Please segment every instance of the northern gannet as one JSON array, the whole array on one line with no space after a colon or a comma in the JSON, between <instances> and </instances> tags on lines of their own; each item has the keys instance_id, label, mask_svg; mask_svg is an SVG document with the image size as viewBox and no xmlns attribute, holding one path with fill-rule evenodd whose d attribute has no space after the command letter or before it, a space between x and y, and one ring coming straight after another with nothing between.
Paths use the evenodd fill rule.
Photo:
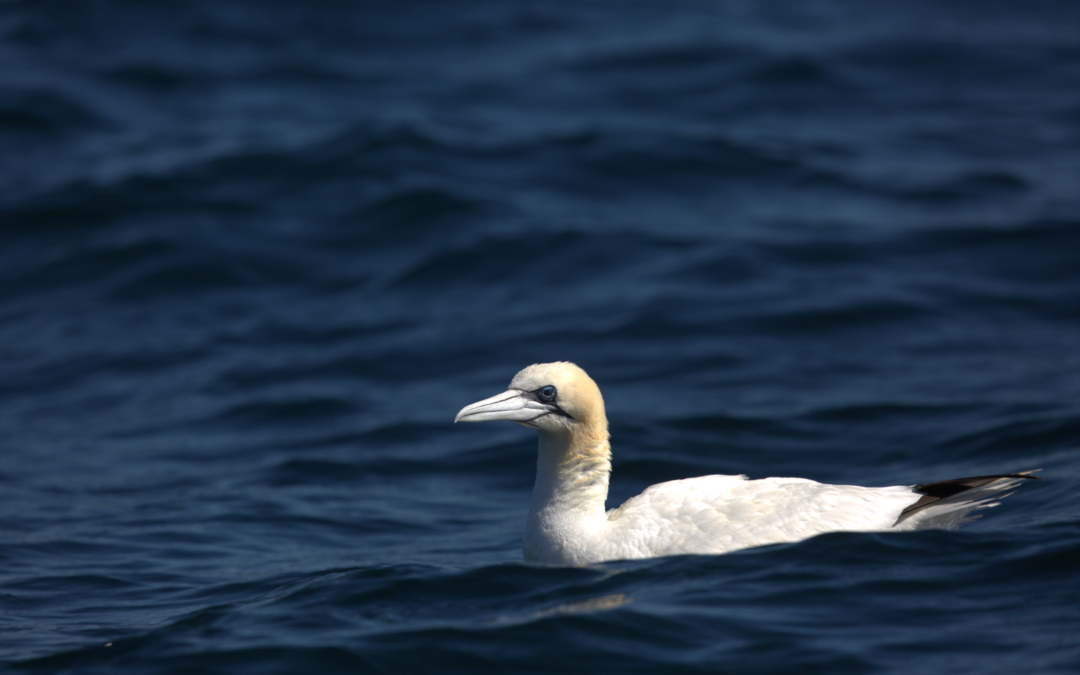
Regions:
<instances>
[{"instance_id":1,"label":"northern gannet","mask_svg":"<svg viewBox=\"0 0 1080 675\"><path fill-rule=\"evenodd\" d=\"M958 479L912 486L868 487L823 484L802 478L768 478L750 481L746 476L711 475L656 484L614 509L605 511L611 465L608 424L600 389L584 370L569 361L528 366L514 377L507 391L461 409L454 421L510 420L539 431L537 474L523 544L526 561L575 565L683 554L719 554L750 547L798 541L827 532L865 532L957 527L972 510L993 506L1023 479L1039 479L1029 472Z\"/></svg>"}]
</instances>

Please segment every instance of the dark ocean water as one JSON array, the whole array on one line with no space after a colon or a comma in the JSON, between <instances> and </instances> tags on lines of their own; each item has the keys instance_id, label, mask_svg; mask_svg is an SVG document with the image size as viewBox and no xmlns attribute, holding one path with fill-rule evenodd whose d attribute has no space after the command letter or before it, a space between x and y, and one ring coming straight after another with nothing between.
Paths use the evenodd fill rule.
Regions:
<instances>
[{"instance_id":1,"label":"dark ocean water","mask_svg":"<svg viewBox=\"0 0 1080 675\"><path fill-rule=\"evenodd\" d=\"M1073 2L673 2L573 3L109 2L0 2L0 667L19 673L1076 673L1080 668L1080 8ZM569 568L523 564L519 545L535 466L535 434L512 424L451 425L460 407L501 391L522 366L573 359L597 379L607 399L615 454L611 506L658 481L712 473L802 476L828 482L887 486L1042 467L1042 477L960 532L833 536L722 556L682 557Z\"/></svg>"}]
</instances>

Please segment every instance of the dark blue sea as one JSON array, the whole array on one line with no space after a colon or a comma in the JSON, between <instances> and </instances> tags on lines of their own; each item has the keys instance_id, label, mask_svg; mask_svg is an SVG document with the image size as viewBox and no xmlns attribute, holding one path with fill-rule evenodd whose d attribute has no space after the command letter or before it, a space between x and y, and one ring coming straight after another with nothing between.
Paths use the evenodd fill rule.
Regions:
<instances>
[{"instance_id":1,"label":"dark blue sea","mask_svg":"<svg viewBox=\"0 0 1080 675\"><path fill-rule=\"evenodd\" d=\"M195 674L410 673L1075 673L1080 671L1080 3L675 0L663 2L23 1L0 1L0 669L14 673ZM611 421L614 463L610 507L656 482L713 473L788 476L873 487L1042 468L1041 476L961 531L837 535L736 553L564 567L523 563L520 545L535 469L535 433L510 423L451 424L460 407L502 391L521 367L550 360L576 361L601 385Z\"/></svg>"}]
</instances>

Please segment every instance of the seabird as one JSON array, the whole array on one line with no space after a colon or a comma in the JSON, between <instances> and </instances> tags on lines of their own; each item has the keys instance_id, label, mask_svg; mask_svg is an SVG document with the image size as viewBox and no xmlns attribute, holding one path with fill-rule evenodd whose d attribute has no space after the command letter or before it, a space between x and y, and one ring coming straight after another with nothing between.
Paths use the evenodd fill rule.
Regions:
<instances>
[{"instance_id":1,"label":"seabird","mask_svg":"<svg viewBox=\"0 0 1080 675\"><path fill-rule=\"evenodd\" d=\"M530 365L514 377L507 391L462 408L454 421L510 420L539 431L537 474L523 544L524 557L527 561L572 565L683 554L720 554L744 548L797 541L828 532L874 532L957 527L971 511L993 506L1023 479L1040 479L1028 472L948 480L912 486L870 487L823 484L803 478L768 478L750 481L745 475L711 475L656 484L614 509L605 511L611 465L608 425L600 389L584 370L571 362Z\"/></svg>"}]
</instances>

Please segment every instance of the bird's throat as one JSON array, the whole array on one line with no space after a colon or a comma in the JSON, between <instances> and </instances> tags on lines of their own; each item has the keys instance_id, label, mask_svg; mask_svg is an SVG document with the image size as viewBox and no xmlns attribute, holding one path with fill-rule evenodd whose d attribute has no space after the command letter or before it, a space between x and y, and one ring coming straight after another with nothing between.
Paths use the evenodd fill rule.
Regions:
<instances>
[{"instance_id":1,"label":"bird's throat","mask_svg":"<svg viewBox=\"0 0 1080 675\"><path fill-rule=\"evenodd\" d=\"M536 482L526 530L526 550L533 549L538 552L533 559L547 558L543 553L561 552L573 543L585 543L595 531L606 523L605 507L610 471L610 452L606 434L588 433L588 429L577 429L566 432L540 432Z\"/></svg>"}]
</instances>

